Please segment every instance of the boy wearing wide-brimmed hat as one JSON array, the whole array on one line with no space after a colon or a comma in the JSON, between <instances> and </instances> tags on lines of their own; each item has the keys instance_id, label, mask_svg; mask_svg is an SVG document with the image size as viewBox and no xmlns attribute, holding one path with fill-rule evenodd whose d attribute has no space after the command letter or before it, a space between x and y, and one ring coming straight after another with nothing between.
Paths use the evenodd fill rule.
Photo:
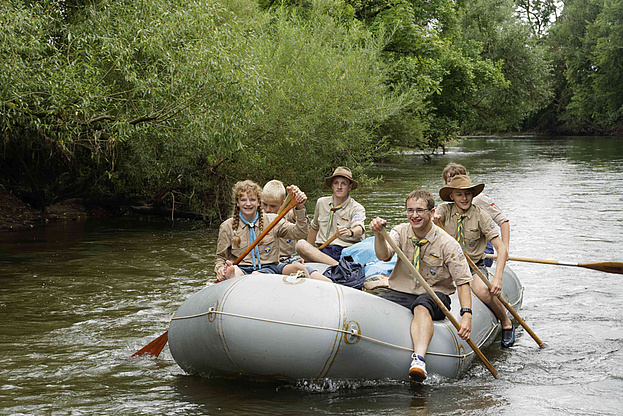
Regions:
<instances>
[{"instance_id":1,"label":"boy wearing wide-brimmed hat","mask_svg":"<svg viewBox=\"0 0 623 416\"><path fill-rule=\"evenodd\" d=\"M448 184L439 191L439 198L450 203L440 205L437 209L435 216L435 223L440 222L450 235L458 240L464 251L487 277L489 272L483 262L487 240L495 247L497 254L497 264L495 274L491 282L490 290L481 279L474 279L470 285L475 295L492 310L501 323L503 331L501 343L503 347L511 347L514 342L514 327L507 315L504 307L497 297L501 292L503 272L507 257L507 249L499 236L499 232L491 216L479 207L473 204L473 198L482 192L485 186L481 183L474 185L468 175L455 175ZM473 275L476 270L472 270Z\"/></svg>"},{"instance_id":2,"label":"boy wearing wide-brimmed hat","mask_svg":"<svg viewBox=\"0 0 623 416\"><path fill-rule=\"evenodd\" d=\"M509 220L492 198L486 195L483 191L473 198L473 204L479 207L489 214L500 228L500 236L507 249L508 253L510 249L510 224ZM457 175L469 175L467 169L461 164L450 162L442 172L442 176L444 185L448 185L453 177ZM492 244L488 242L484 253L494 253ZM485 257L484 262L487 267L492 266L493 260Z\"/></svg>"},{"instance_id":3,"label":"boy wearing wide-brimmed hat","mask_svg":"<svg viewBox=\"0 0 623 416\"><path fill-rule=\"evenodd\" d=\"M334 265L340 258L342 249L363 240L365 232L365 210L363 206L350 197L350 191L356 189L358 185L357 181L353 179L351 169L341 166L336 168L331 176L325 178L325 184L333 190L333 195L319 198L316 204L313 220L306 240L299 240L295 248L301 257L307 261L319 262ZM337 238L321 251L316 248L337 233Z\"/></svg>"}]
</instances>

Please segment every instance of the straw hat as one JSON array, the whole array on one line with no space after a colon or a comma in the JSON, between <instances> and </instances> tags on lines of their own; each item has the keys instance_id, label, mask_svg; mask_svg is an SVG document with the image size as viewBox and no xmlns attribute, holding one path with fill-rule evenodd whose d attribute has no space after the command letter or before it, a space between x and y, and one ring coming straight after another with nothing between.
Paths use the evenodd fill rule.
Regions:
<instances>
[{"instance_id":1,"label":"straw hat","mask_svg":"<svg viewBox=\"0 0 623 416\"><path fill-rule=\"evenodd\" d=\"M440 198L444 201L453 201L450 197L450 193L455 189L466 190L472 190L472 196L474 197L481 193L485 187L484 183L473 185L469 176L465 175L456 175L452 177L450 184L440 189L439 194Z\"/></svg>"},{"instance_id":2,"label":"straw hat","mask_svg":"<svg viewBox=\"0 0 623 416\"><path fill-rule=\"evenodd\" d=\"M352 190L356 189L358 185L357 181L352 178L352 174L350 169L346 167L339 166L334 171L332 176L325 178L325 184L329 187L333 186L332 185L334 177L343 177L349 179L352 185Z\"/></svg>"}]
</instances>

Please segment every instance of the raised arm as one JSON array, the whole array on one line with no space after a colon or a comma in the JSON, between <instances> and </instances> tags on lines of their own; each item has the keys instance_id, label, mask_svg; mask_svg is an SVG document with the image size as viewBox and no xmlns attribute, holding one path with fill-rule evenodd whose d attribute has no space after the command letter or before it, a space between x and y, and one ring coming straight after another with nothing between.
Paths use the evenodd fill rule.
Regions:
<instances>
[{"instance_id":1,"label":"raised arm","mask_svg":"<svg viewBox=\"0 0 623 416\"><path fill-rule=\"evenodd\" d=\"M384 237L380 232L382 228L386 226L387 222L383 219L379 217L375 217L370 223L370 230L374 232L374 241L375 253L378 259L382 261L389 261L393 254L387 244Z\"/></svg>"}]
</instances>

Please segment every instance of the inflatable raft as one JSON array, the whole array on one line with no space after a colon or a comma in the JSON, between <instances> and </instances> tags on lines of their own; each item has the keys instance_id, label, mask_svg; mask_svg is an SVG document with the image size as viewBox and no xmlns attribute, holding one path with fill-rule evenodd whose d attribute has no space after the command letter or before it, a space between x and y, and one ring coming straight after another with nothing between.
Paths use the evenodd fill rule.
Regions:
<instances>
[{"instance_id":1,"label":"inflatable raft","mask_svg":"<svg viewBox=\"0 0 623 416\"><path fill-rule=\"evenodd\" d=\"M279 275L253 274L232 279L204 288L182 304L173 317L169 329L169 344L172 355L181 368L192 375L233 377L240 376L287 380L397 379L407 380L412 351L410 332L412 313L404 307L363 291L322 281ZM466 342L460 339L449 319L434 322L434 334L426 356L428 372L448 377L458 377L478 358ZM499 323L487 307L473 296L472 340L481 348L492 343L501 330ZM502 294L517 311L521 305L523 292L519 280L507 266L504 273ZM458 297L453 294L451 311L460 321Z\"/></svg>"}]
</instances>

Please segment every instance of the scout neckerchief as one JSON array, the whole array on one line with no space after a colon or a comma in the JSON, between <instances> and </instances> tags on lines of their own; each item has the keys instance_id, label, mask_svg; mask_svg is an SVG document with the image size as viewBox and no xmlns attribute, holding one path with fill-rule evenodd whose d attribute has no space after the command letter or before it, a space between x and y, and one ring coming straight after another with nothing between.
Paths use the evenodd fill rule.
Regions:
<instances>
[{"instance_id":1,"label":"scout neckerchief","mask_svg":"<svg viewBox=\"0 0 623 416\"><path fill-rule=\"evenodd\" d=\"M329 217L327 229L327 236L329 236L331 232L331 228L335 212L336 211L342 208L343 208L341 204L337 206L334 206L333 202L330 202L331 207L330 211L331 210Z\"/></svg>"},{"instance_id":2,"label":"scout neckerchief","mask_svg":"<svg viewBox=\"0 0 623 416\"><path fill-rule=\"evenodd\" d=\"M458 217L457 222L457 239L459 242L462 248L465 248L465 244L464 227L463 221L467 216L466 212L461 214L457 212L454 214Z\"/></svg>"},{"instance_id":3,"label":"scout neckerchief","mask_svg":"<svg viewBox=\"0 0 623 416\"><path fill-rule=\"evenodd\" d=\"M421 247L430 241L425 238L419 240L415 237L411 237L411 239L415 245L414 254L414 265L417 271L419 272L420 255Z\"/></svg>"},{"instance_id":4,"label":"scout neckerchief","mask_svg":"<svg viewBox=\"0 0 623 416\"><path fill-rule=\"evenodd\" d=\"M259 217L259 212L256 212L254 219L250 222L245 219L242 215L242 213L239 213L239 217L243 223L249 226L250 232L250 243L256 240L255 227L256 223ZM261 266L260 255L258 245L256 245L251 252L252 256L253 268L254 270L258 270ZM256 257L257 259L257 268L256 265Z\"/></svg>"}]
</instances>

